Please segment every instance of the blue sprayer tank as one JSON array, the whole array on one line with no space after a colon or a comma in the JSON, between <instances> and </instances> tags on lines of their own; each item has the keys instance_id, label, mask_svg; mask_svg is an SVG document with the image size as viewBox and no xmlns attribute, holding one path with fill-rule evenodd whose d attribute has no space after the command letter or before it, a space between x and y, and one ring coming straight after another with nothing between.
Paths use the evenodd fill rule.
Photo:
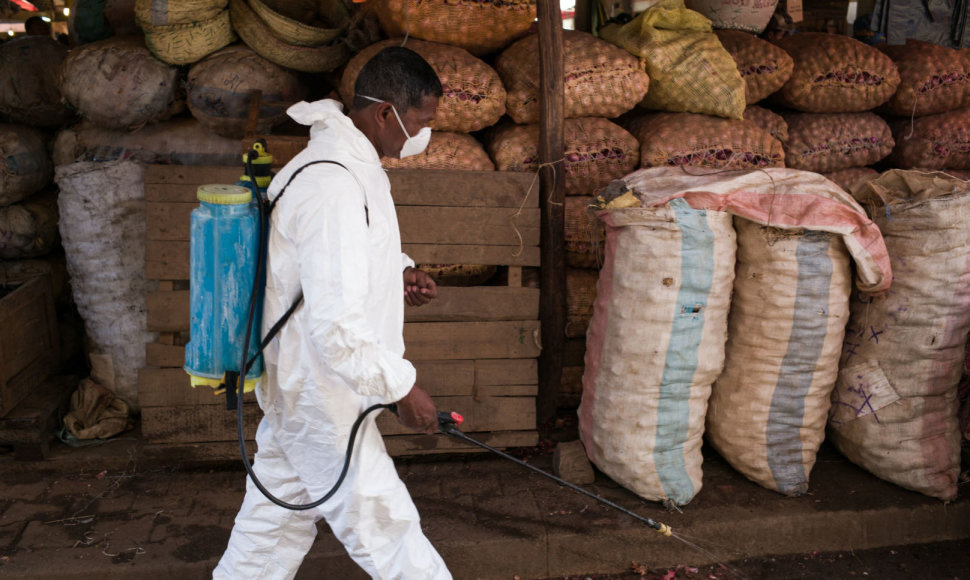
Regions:
<instances>
[{"instance_id":1,"label":"blue sprayer tank","mask_svg":"<svg viewBox=\"0 0 970 580\"><path fill-rule=\"evenodd\" d=\"M240 365L259 249L259 210L249 185L202 185L198 190L199 207L191 213L190 306L191 314L190 342L185 347L185 371L190 375L192 387L204 385L219 389L226 371L241 372ZM257 353L261 335L261 319L264 284L260 282L247 360ZM246 375L245 391L251 391L264 370L260 356Z\"/></svg>"}]
</instances>

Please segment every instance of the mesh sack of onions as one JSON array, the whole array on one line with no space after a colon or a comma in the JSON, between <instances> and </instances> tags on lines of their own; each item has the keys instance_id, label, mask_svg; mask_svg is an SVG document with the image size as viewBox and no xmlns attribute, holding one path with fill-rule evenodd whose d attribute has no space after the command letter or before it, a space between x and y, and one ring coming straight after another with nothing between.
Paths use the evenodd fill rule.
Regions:
<instances>
[{"instance_id":1,"label":"mesh sack of onions","mask_svg":"<svg viewBox=\"0 0 970 580\"><path fill-rule=\"evenodd\" d=\"M716 30L715 33L723 46L731 55L737 64L738 70L745 83L745 100L748 105L756 103L780 89L788 80L792 73L794 64L790 55L780 48L747 32L736 30Z\"/></svg>"},{"instance_id":2,"label":"mesh sack of onions","mask_svg":"<svg viewBox=\"0 0 970 580\"><path fill-rule=\"evenodd\" d=\"M787 167L822 173L874 164L889 155L893 151L894 142L889 125L880 117L872 113L845 113L823 114L796 113L785 115L789 130L789 139L785 146Z\"/></svg>"}]
</instances>

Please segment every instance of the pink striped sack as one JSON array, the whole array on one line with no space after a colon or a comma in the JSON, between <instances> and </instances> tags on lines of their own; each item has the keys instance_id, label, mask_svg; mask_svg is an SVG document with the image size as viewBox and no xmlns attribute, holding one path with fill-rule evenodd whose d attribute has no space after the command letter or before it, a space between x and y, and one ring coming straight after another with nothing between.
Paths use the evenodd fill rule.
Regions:
<instances>
[{"instance_id":1,"label":"pink striped sack","mask_svg":"<svg viewBox=\"0 0 970 580\"><path fill-rule=\"evenodd\" d=\"M966 227L970 204L970 183L939 173L892 170L854 190L853 194L867 208L882 231L890 253L895 278L890 293L878 298L857 297L851 301L851 318L842 353L841 367L829 419L830 436L842 454L877 476L912 490L947 501L956 498L960 463L960 437L957 418L957 388L962 372L970 322L970 228Z\"/></svg>"}]
</instances>

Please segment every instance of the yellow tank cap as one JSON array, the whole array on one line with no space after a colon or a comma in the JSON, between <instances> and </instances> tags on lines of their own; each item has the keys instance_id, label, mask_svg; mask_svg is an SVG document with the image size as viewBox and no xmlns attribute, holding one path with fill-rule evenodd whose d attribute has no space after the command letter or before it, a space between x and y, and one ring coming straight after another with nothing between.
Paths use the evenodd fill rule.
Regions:
<instances>
[{"instance_id":1,"label":"yellow tank cap","mask_svg":"<svg viewBox=\"0 0 970 580\"><path fill-rule=\"evenodd\" d=\"M246 204L252 200L252 191L248 188L236 185L220 184L206 184L199 187L197 191L197 196L200 201L215 204L225 205Z\"/></svg>"},{"instance_id":2,"label":"yellow tank cap","mask_svg":"<svg viewBox=\"0 0 970 580\"><path fill-rule=\"evenodd\" d=\"M213 393L217 395L222 395L225 391L224 379L216 379L194 375L188 372L190 379L190 384L193 388L200 387L209 387L213 389ZM258 378L247 378L244 382L244 393L252 392L262 377Z\"/></svg>"}]
</instances>

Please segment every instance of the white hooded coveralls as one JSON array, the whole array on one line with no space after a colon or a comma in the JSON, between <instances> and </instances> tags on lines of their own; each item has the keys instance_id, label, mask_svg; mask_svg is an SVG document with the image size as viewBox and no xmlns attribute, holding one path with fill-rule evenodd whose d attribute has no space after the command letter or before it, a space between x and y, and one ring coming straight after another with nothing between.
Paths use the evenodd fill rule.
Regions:
<instances>
[{"instance_id":1,"label":"white hooded coveralls","mask_svg":"<svg viewBox=\"0 0 970 580\"><path fill-rule=\"evenodd\" d=\"M345 165L317 164L307 167L293 180L271 214L263 321L264 333L290 307L302 288L304 301L264 352L266 378L257 389L257 398L264 415L256 434L255 474L270 492L288 503L308 503L325 495L340 474L352 424L363 410L374 403L392 403L404 397L415 383L415 369L403 356L404 268L414 263L401 252L400 235L389 183L375 148L333 99L293 105L287 112L298 122L311 126L309 145L281 170L268 189L272 200L294 172L312 160L329 159ZM261 580L293 578L316 536L316 521L323 517L353 559L375 579L446 580L452 577L421 529L418 513L384 446L372 412L361 426L346 479L333 497L314 510L291 511L271 503L248 478L245 499L235 521L227 550L212 575L216 579Z\"/></svg>"}]
</instances>

